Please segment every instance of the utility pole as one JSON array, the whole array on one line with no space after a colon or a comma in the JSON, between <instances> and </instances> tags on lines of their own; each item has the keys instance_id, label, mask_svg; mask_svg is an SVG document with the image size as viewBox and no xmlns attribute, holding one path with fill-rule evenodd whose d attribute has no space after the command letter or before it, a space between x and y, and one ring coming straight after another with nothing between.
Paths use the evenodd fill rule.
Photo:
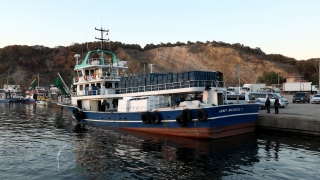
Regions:
<instances>
[{"instance_id":1,"label":"utility pole","mask_svg":"<svg viewBox=\"0 0 320 180\"><path fill-rule=\"evenodd\" d=\"M319 68L318 72L319 76L319 80L317 81L319 81L318 88L318 93L320 93L320 60L318 59L317 59L319 64Z\"/></svg>"},{"instance_id":2,"label":"utility pole","mask_svg":"<svg viewBox=\"0 0 320 180\"><path fill-rule=\"evenodd\" d=\"M38 73L38 91L40 87L39 84L39 71Z\"/></svg>"},{"instance_id":3,"label":"utility pole","mask_svg":"<svg viewBox=\"0 0 320 180\"><path fill-rule=\"evenodd\" d=\"M279 71L278 73L278 89L279 87Z\"/></svg>"},{"instance_id":4,"label":"utility pole","mask_svg":"<svg viewBox=\"0 0 320 180\"><path fill-rule=\"evenodd\" d=\"M9 75L9 71L8 69L8 73L7 82L7 87L8 85Z\"/></svg>"}]
</instances>

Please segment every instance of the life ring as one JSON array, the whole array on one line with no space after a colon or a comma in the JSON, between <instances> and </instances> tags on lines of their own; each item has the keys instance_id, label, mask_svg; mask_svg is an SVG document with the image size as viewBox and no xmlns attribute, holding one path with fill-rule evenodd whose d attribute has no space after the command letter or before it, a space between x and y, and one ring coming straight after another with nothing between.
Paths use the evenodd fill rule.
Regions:
<instances>
[{"instance_id":1,"label":"life ring","mask_svg":"<svg viewBox=\"0 0 320 180\"><path fill-rule=\"evenodd\" d=\"M94 79L96 79L96 74L94 72L92 75L93 80Z\"/></svg>"},{"instance_id":2,"label":"life ring","mask_svg":"<svg viewBox=\"0 0 320 180\"><path fill-rule=\"evenodd\" d=\"M155 124L159 124L161 121L160 114L158 112L154 112L151 116L150 118L152 123Z\"/></svg>"},{"instance_id":3,"label":"life ring","mask_svg":"<svg viewBox=\"0 0 320 180\"><path fill-rule=\"evenodd\" d=\"M196 116L199 121L206 121L208 117L208 113L203 109L199 109L201 110L197 111Z\"/></svg>"},{"instance_id":4,"label":"life ring","mask_svg":"<svg viewBox=\"0 0 320 180\"><path fill-rule=\"evenodd\" d=\"M178 115L176 118L176 120L177 124L181 127L185 127L186 125L186 121L182 115Z\"/></svg>"},{"instance_id":5,"label":"life ring","mask_svg":"<svg viewBox=\"0 0 320 180\"><path fill-rule=\"evenodd\" d=\"M150 117L148 113L146 112L145 112L141 114L141 119L145 124L149 124L150 122Z\"/></svg>"},{"instance_id":6,"label":"life ring","mask_svg":"<svg viewBox=\"0 0 320 180\"><path fill-rule=\"evenodd\" d=\"M84 75L84 80L87 80L87 75Z\"/></svg>"},{"instance_id":7,"label":"life ring","mask_svg":"<svg viewBox=\"0 0 320 180\"><path fill-rule=\"evenodd\" d=\"M76 76L75 81L78 82L79 80L79 76Z\"/></svg>"},{"instance_id":8,"label":"life ring","mask_svg":"<svg viewBox=\"0 0 320 180\"><path fill-rule=\"evenodd\" d=\"M192 112L188 109L186 109L182 111L182 115L184 118L185 119L188 121L191 121L192 119Z\"/></svg>"}]
</instances>

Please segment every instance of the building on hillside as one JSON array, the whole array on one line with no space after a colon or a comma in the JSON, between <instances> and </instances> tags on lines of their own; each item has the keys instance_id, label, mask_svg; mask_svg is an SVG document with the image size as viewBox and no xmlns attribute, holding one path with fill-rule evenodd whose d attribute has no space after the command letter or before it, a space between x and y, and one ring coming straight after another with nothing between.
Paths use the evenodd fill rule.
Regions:
<instances>
[{"instance_id":1,"label":"building on hillside","mask_svg":"<svg viewBox=\"0 0 320 180\"><path fill-rule=\"evenodd\" d=\"M285 77L287 83L296 82L309 82L306 80L304 80L302 76L292 73L293 74L289 74L289 75Z\"/></svg>"}]
</instances>

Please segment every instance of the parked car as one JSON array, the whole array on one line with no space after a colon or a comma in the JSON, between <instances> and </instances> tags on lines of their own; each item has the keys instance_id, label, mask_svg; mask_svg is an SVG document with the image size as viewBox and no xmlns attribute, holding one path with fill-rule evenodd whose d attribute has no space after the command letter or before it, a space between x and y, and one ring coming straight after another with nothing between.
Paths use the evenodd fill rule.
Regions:
<instances>
[{"instance_id":1,"label":"parked car","mask_svg":"<svg viewBox=\"0 0 320 180\"><path fill-rule=\"evenodd\" d=\"M310 93L308 92L296 92L293 96L293 100L292 98L293 103L297 102L297 103L301 102L306 103L306 102L310 103Z\"/></svg>"},{"instance_id":2,"label":"parked car","mask_svg":"<svg viewBox=\"0 0 320 180\"><path fill-rule=\"evenodd\" d=\"M288 100L279 94L278 93L274 93L275 96L278 97L278 98L280 102L281 100L280 105L282 101L283 102L286 104L287 107L289 104ZM281 106L282 108L282 105Z\"/></svg>"},{"instance_id":3,"label":"parked car","mask_svg":"<svg viewBox=\"0 0 320 180\"><path fill-rule=\"evenodd\" d=\"M316 94L312 97L311 102L312 103L320 103L320 94Z\"/></svg>"},{"instance_id":4,"label":"parked car","mask_svg":"<svg viewBox=\"0 0 320 180\"><path fill-rule=\"evenodd\" d=\"M265 109L266 108L265 103L265 101L258 99L260 98L255 98L256 103L259 104L260 104L260 110L263 109Z\"/></svg>"}]
</instances>

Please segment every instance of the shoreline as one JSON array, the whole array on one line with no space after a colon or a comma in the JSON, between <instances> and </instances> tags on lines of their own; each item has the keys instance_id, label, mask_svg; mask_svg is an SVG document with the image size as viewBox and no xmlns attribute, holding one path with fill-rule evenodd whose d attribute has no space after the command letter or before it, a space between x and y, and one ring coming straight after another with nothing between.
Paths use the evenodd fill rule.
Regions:
<instances>
[{"instance_id":1,"label":"shoreline","mask_svg":"<svg viewBox=\"0 0 320 180\"><path fill-rule=\"evenodd\" d=\"M314 135L320 135L320 104L302 103L292 103L292 95L288 94L281 94L284 98L288 99L289 105L284 108L279 108L279 114L274 114L274 108L270 108L270 113L267 113L266 108L259 111L258 119L257 124L257 129L263 129L281 131L288 132L305 134Z\"/></svg>"}]
</instances>

